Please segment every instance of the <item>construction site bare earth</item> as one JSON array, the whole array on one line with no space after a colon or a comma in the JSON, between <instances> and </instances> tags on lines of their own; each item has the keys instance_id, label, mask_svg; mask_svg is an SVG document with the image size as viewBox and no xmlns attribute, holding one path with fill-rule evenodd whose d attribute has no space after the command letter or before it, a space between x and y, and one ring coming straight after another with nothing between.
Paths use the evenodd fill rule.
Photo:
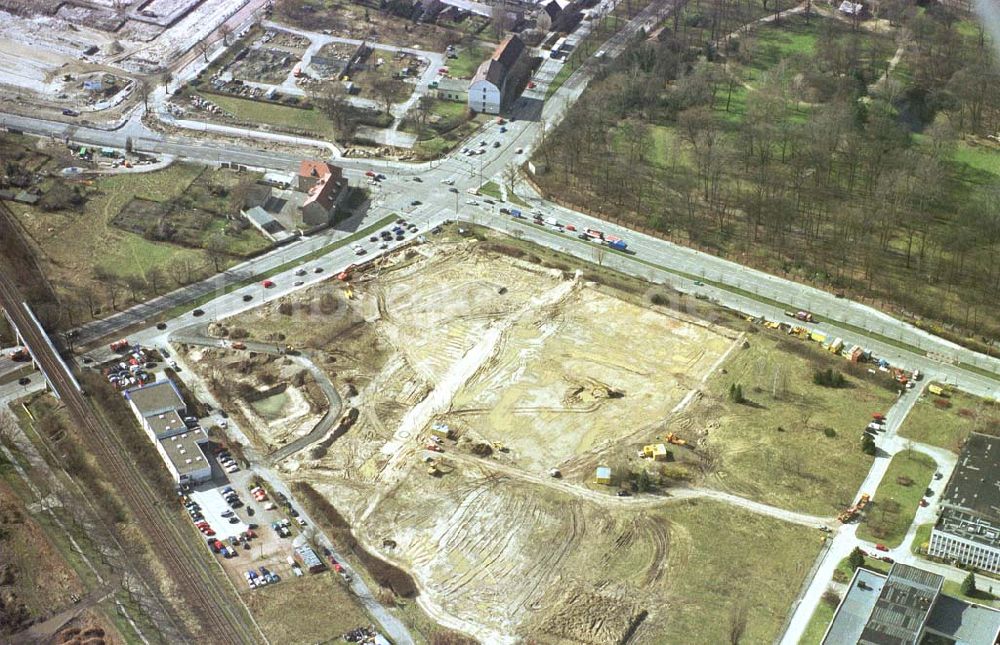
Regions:
<instances>
[{"instance_id":1,"label":"construction site bare earth","mask_svg":"<svg viewBox=\"0 0 1000 645\"><path fill-rule=\"evenodd\" d=\"M695 391L744 340L738 333L588 281L582 273L546 267L487 250L487 244L452 240L390 255L381 264L228 320L229 327L249 330L253 340L282 342L303 350L327 372L359 419L347 432L296 452L276 465L288 483L307 482L351 522L355 536L371 550L412 573L420 588L419 604L438 622L492 643L521 641L604 643L677 641L685 632L703 643L726 639L728 619L706 623L704 612L748 616L746 636L772 639L816 549L794 549L810 529L695 495L631 495L627 485L644 463L635 450L667 430L666 420L686 406ZM695 451L672 446L671 467L697 466ZM761 554L782 545L797 554L777 563ZM611 479L597 479L598 467L609 468ZM749 613L743 603L758 603Z\"/></svg>"}]
</instances>

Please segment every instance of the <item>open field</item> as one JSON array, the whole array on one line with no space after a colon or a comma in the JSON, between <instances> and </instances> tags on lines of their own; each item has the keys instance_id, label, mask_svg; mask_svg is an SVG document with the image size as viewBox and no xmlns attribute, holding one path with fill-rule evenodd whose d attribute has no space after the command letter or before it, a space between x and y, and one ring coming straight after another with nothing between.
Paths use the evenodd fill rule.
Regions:
<instances>
[{"instance_id":1,"label":"open field","mask_svg":"<svg viewBox=\"0 0 1000 645\"><path fill-rule=\"evenodd\" d=\"M63 560L59 552L45 535L43 527L31 517L37 509L24 506L8 485L0 479L0 573L0 596L4 601L0 606L0 640L30 624L31 619L51 615L53 607L62 607L72 605L72 597L83 593L85 588L73 569ZM3 462L0 455L0 468L11 468Z\"/></svg>"},{"instance_id":2,"label":"open field","mask_svg":"<svg viewBox=\"0 0 1000 645\"><path fill-rule=\"evenodd\" d=\"M446 64L449 71L449 76L460 79L471 79L480 64L489 57L493 53L488 48L480 46L473 45L462 49L457 53L457 58L447 60Z\"/></svg>"},{"instance_id":3,"label":"open field","mask_svg":"<svg viewBox=\"0 0 1000 645\"><path fill-rule=\"evenodd\" d=\"M243 596L265 635L272 642L338 642L340 635L354 628L371 624L371 620L360 606L356 598L345 590L343 581L333 572L327 571L320 574L308 574L301 578L287 578L281 583L246 592Z\"/></svg>"},{"instance_id":4,"label":"open field","mask_svg":"<svg viewBox=\"0 0 1000 645\"><path fill-rule=\"evenodd\" d=\"M414 570L431 602L440 603L447 612L484 626L487 642L499 642L508 633L531 639L592 643L618 642L634 622L639 622L634 643L669 642L720 643L734 614L746 607L748 643L771 641L818 547L809 528L785 525L711 502L671 505L647 512L616 511L576 501L570 496L552 493L483 471L465 470L437 480L420 474L408 478L364 523L367 540L391 536L397 544L390 557ZM782 552L783 558L767 558L771 552Z\"/></svg>"},{"instance_id":5,"label":"open field","mask_svg":"<svg viewBox=\"0 0 1000 645\"><path fill-rule=\"evenodd\" d=\"M642 286L622 277L620 292L611 273L592 266L578 273L568 259L495 234L461 238L448 228L439 241L396 252L351 277L350 285L332 280L227 320L228 328L246 330L250 341L282 342L303 348L360 415L349 431L302 449L277 465L285 480L310 484L346 518L365 547L412 573L421 587L420 605L433 616L448 614L465 622L465 629L488 643L517 639L597 643L619 640L635 626L634 643L721 642L733 617L747 611L749 641L771 641L820 545L813 528L789 525L721 503L644 495L624 500L613 495L646 469L656 489L704 481L788 507L833 514L868 466L855 438L871 410L888 407L889 391L850 374L850 388L828 391L812 384L813 368L847 364L802 343L763 333L744 335L731 328L743 325L723 316L717 325L683 312L649 304ZM636 450L667 430L678 430L694 444L691 448L672 447L673 463L656 464L637 458ZM737 377L758 407L729 405L723 393ZM595 484L593 469L600 464L613 468L613 486ZM448 426L440 451L427 450L435 423ZM839 428L833 438L822 434L831 425ZM817 466L821 478L806 477Z\"/></svg>"},{"instance_id":6,"label":"open field","mask_svg":"<svg viewBox=\"0 0 1000 645\"><path fill-rule=\"evenodd\" d=\"M872 502L857 530L857 536L862 539L884 544L893 549L901 543L915 515L919 503L937 467L936 461L926 455L912 450L899 452L893 458L880 485L873 495Z\"/></svg>"},{"instance_id":7,"label":"open field","mask_svg":"<svg viewBox=\"0 0 1000 645\"><path fill-rule=\"evenodd\" d=\"M459 22L444 20L442 25L430 24L411 20L408 14L404 17L397 16L388 11L380 11L377 4L366 6L362 4L340 0L317 2L310 0L291 0L278 4L276 16L283 23L305 30L316 30L319 24L336 36L380 42L432 51L443 51L447 45L457 43L467 36L490 38L492 34L483 28L488 24L488 19L480 16L470 16Z\"/></svg>"},{"instance_id":8,"label":"open field","mask_svg":"<svg viewBox=\"0 0 1000 645\"><path fill-rule=\"evenodd\" d=\"M859 435L874 412L887 410L895 398L893 391L867 373L839 357L835 357L808 341L763 330L747 337L749 347L736 350L687 409L669 422L669 428L689 439L704 436L704 448L711 456L707 481L715 487L771 504L821 515L832 515L851 502L873 459L861 452ZM830 388L813 384L813 372L829 368L844 372L850 385L844 388ZM730 387L739 383L747 402L740 405L729 398Z\"/></svg>"},{"instance_id":9,"label":"open field","mask_svg":"<svg viewBox=\"0 0 1000 645\"><path fill-rule=\"evenodd\" d=\"M213 93L204 93L202 97L218 106L238 121L246 123L254 123L263 126L273 126L274 130L307 133L331 140L336 139L336 133L332 123L320 110L291 107L267 102Z\"/></svg>"},{"instance_id":10,"label":"open field","mask_svg":"<svg viewBox=\"0 0 1000 645\"><path fill-rule=\"evenodd\" d=\"M997 434L1000 430L1000 405L993 401L974 396L959 390L952 390L948 397L936 397L925 390L924 396L919 399L899 430L900 436L919 442L934 445L958 453L970 432L982 432L988 434Z\"/></svg>"},{"instance_id":11,"label":"open field","mask_svg":"<svg viewBox=\"0 0 1000 645\"><path fill-rule=\"evenodd\" d=\"M71 309L78 306L84 319L134 300L140 300L214 273L215 265L206 248L213 239L219 241L219 269L235 263L244 255L266 247L267 243L253 228L232 228L221 213L204 209L224 209L225 199L217 196L231 190L238 180L236 175L185 164L175 164L156 172L102 176L85 182L67 183L68 189L79 188L85 200L83 204L48 212L42 205L8 204L26 234L49 281ZM46 189L51 192L58 181L48 179ZM125 228L144 231L141 235Z\"/></svg>"}]
</instances>

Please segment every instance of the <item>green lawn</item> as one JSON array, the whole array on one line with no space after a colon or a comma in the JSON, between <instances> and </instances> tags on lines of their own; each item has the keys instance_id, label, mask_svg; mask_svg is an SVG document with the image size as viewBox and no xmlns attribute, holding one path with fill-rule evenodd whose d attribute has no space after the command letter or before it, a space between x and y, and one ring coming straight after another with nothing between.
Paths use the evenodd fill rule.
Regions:
<instances>
[{"instance_id":1,"label":"green lawn","mask_svg":"<svg viewBox=\"0 0 1000 645\"><path fill-rule=\"evenodd\" d=\"M978 588L970 595L966 595L961 592L961 583L951 580L944 580L942 591L947 595L955 597L967 601L996 608L1000 603L1000 599L995 595L989 591L992 582L990 578L983 576L977 576L976 580ZM996 586L1000 589L1000 583Z\"/></svg>"},{"instance_id":2,"label":"green lawn","mask_svg":"<svg viewBox=\"0 0 1000 645\"><path fill-rule=\"evenodd\" d=\"M799 642L799 645L818 645L820 644L827 629L832 621L836 607L823 600L821 600L814 612Z\"/></svg>"},{"instance_id":3,"label":"green lawn","mask_svg":"<svg viewBox=\"0 0 1000 645\"><path fill-rule=\"evenodd\" d=\"M929 523L927 524L923 524L918 527L913 541L910 546L911 552L917 555L924 555L925 553L922 545L929 543L930 539L930 535L933 528L933 523Z\"/></svg>"},{"instance_id":4,"label":"green lawn","mask_svg":"<svg viewBox=\"0 0 1000 645\"><path fill-rule=\"evenodd\" d=\"M849 563L849 557L846 557L838 563L833 575L833 580L836 582L845 583L849 582L852 577L854 572ZM882 573L887 573L892 565L889 563L869 557L865 557L863 567L870 570Z\"/></svg>"},{"instance_id":5,"label":"green lawn","mask_svg":"<svg viewBox=\"0 0 1000 645\"><path fill-rule=\"evenodd\" d=\"M501 193L500 186L496 183L492 181L489 181L479 187L479 194L487 196L497 199L501 199Z\"/></svg>"},{"instance_id":6,"label":"green lawn","mask_svg":"<svg viewBox=\"0 0 1000 645\"><path fill-rule=\"evenodd\" d=\"M419 159L434 159L451 150L470 136L485 122L489 120L489 115L478 114L471 118L467 116L466 104L440 100L435 100L432 105L432 113L442 118L441 122L421 128L410 118L405 121L404 130L417 133L421 136L413 148Z\"/></svg>"},{"instance_id":7,"label":"green lawn","mask_svg":"<svg viewBox=\"0 0 1000 645\"><path fill-rule=\"evenodd\" d=\"M441 117L443 119L457 119L465 116L468 109L466 103L454 101L440 100L433 100L432 105L431 114Z\"/></svg>"},{"instance_id":8,"label":"green lawn","mask_svg":"<svg viewBox=\"0 0 1000 645\"><path fill-rule=\"evenodd\" d=\"M777 506L830 517L850 503L874 460L861 451L859 436L872 411L887 410L895 395L863 370L847 377L849 388L828 388L813 384L813 373L818 369L833 369L846 373L852 364L821 349L817 344L762 330L747 337L749 347L736 349L703 386L702 393L672 425L679 427L708 428L705 449L712 457L713 465L706 483L735 494ZM737 404L727 396L731 385L739 383L748 403Z\"/></svg>"},{"instance_id":9,"label":"green lawn","mask_svg":"<svg viewBox=\"0 0 1000 645\"><path fill-rule=\"evenodd\" d=\"M862 539L884 544L891 548L898 546L902 541L914 517L919 501L922 497L937 467L936 462L927 455L914 451L903 451L894 456L857 531L857 536ZM909 478L911 483L900 482L900 478Z\"/></svg>"},{"instance_id":10,"label":"green lawn","mask_svg":"<svg viewBox=\"0 0 1000 645\"><path fill-rule=\"evenodd\" d=\"M333 140L336 134L331 122L318 109L303 109L215 94L206 94L202 97L212 102L241 121L271 126L273 129L307 133Z\"/></svg>"},{"instance_id":11,"label":"green lawn","mask_svg":"<svg viewBox=\"0 0 1000 645\"><path fill-rule=\"evenodd\" d=\"M973 147L965 143L959 143L956 148L953 157L954 161L964 164L973 169L989 173L993 175L1000 176L1000 152L996 148L983 146L977 147Z\"/></svg>"},{"instance_id":12,"label":"green lawn","mask_svg":"<svg viewBox=\"0 0 1000 645\"><path fill-rule=\"evenodd\" d=\"M464 79L471 79L479 65L490 56L492 52L489 48L480 46L471 46L458 51L458 58L445 61L445 65L448 67L450 76L455 78Z\"/></svg>"},{"instance_id":13,"label":"green lawn","mask_svg":"<svg viewBox=\"0 0 1000 645\"><path fill-rule=\"evenodd\" d=\"M925 394L916 403L913 409L900 428L899 435L914 441L937 446L958 453L962 444L971 432L989 430L1000 424L1000 404L960 391L953 390L943 404L935 403L942 398L930 394L925 388ZM940 407L949 403L951 407Z\"/></svg>"}]
</instances>

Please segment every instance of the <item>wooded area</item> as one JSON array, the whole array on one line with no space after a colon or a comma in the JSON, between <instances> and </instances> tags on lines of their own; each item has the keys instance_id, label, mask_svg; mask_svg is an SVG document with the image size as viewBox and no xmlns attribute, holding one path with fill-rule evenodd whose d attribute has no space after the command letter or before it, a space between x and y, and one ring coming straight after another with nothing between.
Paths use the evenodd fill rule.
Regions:
<instances>
[{"instance_id":1,"label":"wooded area","mask_svg":"<svg viewBox=\"0 0 1000 645\"><path fill-rule=\"evenodd\" d=\"M980 25L964 9L898 0L879 4L877 19L845 17L825 3L804 4L767 22L745 25L777 9L769 0L701 0L690 2L661 29L630 44L621 56L605 65L557 129L544 140L535 158L549 169L535 179L547 193L611 217L646 226L683 243L882 306L949 337L977 347L1000 329L996 314L1000 284L1000 150L995 137L1000 126L1000 87L994 50Z\"/></svg>"}]
</instances>

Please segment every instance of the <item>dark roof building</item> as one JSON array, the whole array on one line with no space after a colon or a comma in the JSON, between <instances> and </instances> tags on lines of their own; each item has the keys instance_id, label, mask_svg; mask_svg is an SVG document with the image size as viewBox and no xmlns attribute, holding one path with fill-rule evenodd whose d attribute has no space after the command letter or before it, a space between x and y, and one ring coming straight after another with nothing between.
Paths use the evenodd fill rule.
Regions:
<instances>
[{"instance_id":1,"label":"dark roof building","mask_svg":"<svg viewBox=\"0 0 1000 645\"><path fill-rule=\"evenodd\" d=\"M553 22L562 11L562 7L557 0L550 0L549 2L542 5L542 9L548 16Z\"/></svg>"},{"instance_id":2,"label":"dark roof building","mask_svg":"<svg viewBox=\"0 0 1000 645\"><path fill-rule=\"evenodd\" d=\"M968 438L941 499L941 511L931 535L929 555L958 562L994 573L1000 573L1000 438L972 432Z\"/></svg>"},{"instance_id":3,"label":"dark roof building","mask_svg":"<svg viewBox=\"0 0 1000 645\"><path fill-rule=\"evenodd\" d=\"M916 645L943 583L943 577L905 564L894 564L858 641L859 645Z\"/></svg>"},{"instance_id":4,"label":"dark roof building","mask_svg":"<svg viewBox=\"0 0 1000 645\"><path fill-rule=\"evenodd\" d=\"M323 570L325 566L323 562L316 554L312 548L306 545L302 545L294 548L295 557L302 565L305 569L311 573L315 573Z\"/></svg>"},{"instance_id":5,"label":"dark roof building","mask_svg":"<svg viewBox=\"0 0 1000 645\"><path fill-rule=\"evenodd\" d=\"M516 35L510 35L496 48L492 56L479 66L469 85L469 106L474 112L497 114L505 107L512 95L512 84L508 83L512 71L526 49L523 41Z\"/></svg>"},{"instance_id":6,"label":"dark roof building","mask_svg":"<svg viewBox=\"0 0 1000 645\"><path fill-rule=\"evenodd\" d=\"M823 645L843 645L849 643L863 645L916 645L925 642L977 645L993 645L1000 634L1000 611L967 602L941 594L944 577L913 566L895 563L887 575L861 568L857 569L823 639Z\"/></svg>"}]
</instances>

